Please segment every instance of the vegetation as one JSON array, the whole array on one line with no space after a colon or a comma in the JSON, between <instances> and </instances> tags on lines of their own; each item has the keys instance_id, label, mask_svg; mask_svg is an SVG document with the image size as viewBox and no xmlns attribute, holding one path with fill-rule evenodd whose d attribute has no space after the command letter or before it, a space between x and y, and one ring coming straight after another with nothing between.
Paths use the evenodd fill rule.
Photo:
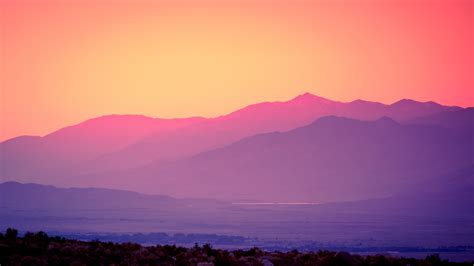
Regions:
<instances>
[{"instance_id":1,"label":"vegetation","mask_svg":"<svg viewBox=\"0 0 474 266\"><path fill-rule=\"evenodd\" d=\"M202 266L219 265L342 265L421 265L425 266L436 265L472 265L472 263L454 263L443 260L435 254L420 260L414 259L396 258L382 255L368 256L352 255L346 252L335 252L329 251L307 252L302 253L296 250L288 252L269 252L254 248L247 250L237 250L231 251L213 248L208 244L200 246L196 244L193 248L178 247L174 245L167 245L143 246L133 243L116 243L110 242L69 240L62 237L49 237L45 232L27 233L22 237L18 237L18 230L8 228L4 234L0 234L0 265L145 265L198 265Z\"/></svg>"}]
</instances>

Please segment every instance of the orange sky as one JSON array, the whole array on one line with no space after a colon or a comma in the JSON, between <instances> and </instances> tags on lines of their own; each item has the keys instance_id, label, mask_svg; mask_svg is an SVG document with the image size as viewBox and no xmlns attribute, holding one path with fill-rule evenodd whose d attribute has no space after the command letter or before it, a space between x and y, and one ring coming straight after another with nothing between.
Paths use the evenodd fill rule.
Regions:
<instances>
[{"instance_id":1,"label":"orange sky","mask_svg":"<svg viewBox=\"0 0 474 266\"><path fill-rule=\"evenodd\" d=\"M0 0L0 89L0 140L20 135L42 135L58 128L103 114L142 114L157 117L212 116L226 113L251 103L270 100L287 100L305 91L335 100L350 101L358 98L390 103L402 98L410 98L423 101L432 100L448 105L473 106L473 1L448 0L444 1L355 1L296 1L244 0L200 1L80 0L76 1Z\"/></svg>"}]
</instances>

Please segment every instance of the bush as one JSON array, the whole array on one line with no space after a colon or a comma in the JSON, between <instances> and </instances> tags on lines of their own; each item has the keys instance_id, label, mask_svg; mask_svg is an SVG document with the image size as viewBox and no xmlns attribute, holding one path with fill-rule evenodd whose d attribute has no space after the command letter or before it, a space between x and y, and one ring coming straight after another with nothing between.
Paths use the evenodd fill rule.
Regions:
<instances>
[{"instance_id":1,"label":"bush","mask_svg":"<svg viewBox=\"0 0 474 266\"><path fill-rule=\"evenodd\" d=\"M456 265L445 260L441 260L438 254L429 255L424 259L419 260L388 257L383 255L371 256L353 255L345 252L320 251L316 252L302 252L295 250L288 252L268 252L255 247L248 250L236 250L232 251L217 249L208 244L202 246L196 245L192 248L178 247L174 245L141 246L135 243L125 243L121 244L94 240L89 242L65 239L60 237L49 237L45 232L27 233L22 237L18 237L18 230L9 227L4 236L0 237L0 265L199 265L231 266L244 265L360 265L425 265L429 266L448 265ZM473 262L462 264L471 266Z\"/></svg>"}]
</instances>

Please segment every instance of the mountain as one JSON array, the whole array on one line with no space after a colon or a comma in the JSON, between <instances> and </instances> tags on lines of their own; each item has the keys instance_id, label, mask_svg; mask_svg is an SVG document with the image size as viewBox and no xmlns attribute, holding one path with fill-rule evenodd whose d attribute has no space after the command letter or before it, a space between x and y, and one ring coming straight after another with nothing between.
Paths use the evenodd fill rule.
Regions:
<instances>
[{"instance_id":1,"label":"mountain","mask_svg":"<svg viewBox=\"0 0 474 266\"><path fill-rule=\"evenodd\" d=\"M470 107L452 111L448 111L437 113L431 115L420 117L407 121L407 123L414 124L439 125L451 128L474 128L474 108Z\"/></svg>"},{"instance_id":2,"label":"mountain","mask_svg":"<svg viewBox=\"0 0 474 266\"><path fill-rule=\"evenodd\" d=\"M403 125L389 118L382 118L375 121L363 121L346 118L330 116L321 118L309 125L286 132L276 132L257 135L245 138L225 147L202 153L188 158L166 163L151 163L145 166L127 171L116 171L82 176L74 180L67 180L75 185L104 186L122 188L151 193L158 193L182 197L204 197L237 200L312 202L350 201L391 196L404 190L432 182L434 178L473 165L473 133L472 128L453 129L435 125Z\"/></svg>"},{"instance_id":3,"label":"mountain","mask_svg":"<svg viewBox=\"0 0 474 266\"><path fill-rule=\"evenodd\" d=\"M402 122L422 116L461 109L457 107L447 107L432 102L424 103L409 100L405 100L389 105L358 100L350 103L336 102L306 93L286 102L268 102L251 105L226 115L208 119L197 118L181 119L156 119L140 116L107 116L89 120L81 124L59 130L44 137L22 137L0 143L0 158L1 162L0 177L5 180L59 184L67 183L66 179L74 179L81 175L136 168L151 163L174 161L209 150L219 148L252 135L277 131L286 131L309 124L316 119L329 115L335 115L364 120L376 119L386 116Z\"/></svg>"},{"instance_id":4,"label":"mountain","mask_svg":"<svg viewBox=\"0 0 474 266\"><path fill-rule=\"evenodd\" d=\"M194 123L199 123L204 118L170 119L156 119L138 115L111 115L88 120L79 124L61 129L43 137L24 136L11 139L0 143L0 177L5 179L23 181L34 175L41 177L60 178L66 174L83 171L81 164L104 154L110 153L123 148L139 140L152 133L158 132L163 134Z\"/></svg>"},{"instance_id":5,"label":"mountain","mask_svg":"<svg viewBox=\"0 0 474 266\"><path fill-rule=\"evenodd\" d=\"M91 188L62 188L33 184L23 184L12 182L0 184L0 228L7 228L13 226L22 230L42 230L60 232L77 232L93 239L94 232L135 233L133 236L146 238L142 233L152 233L157 239L147 239L146 243L160 243L165 232L192 245L197 242L191 233L210 234L204 241L216 241L217 235L225 235L220 239L229 242L234 248L238 245L253 246L260 240L268 239L272 246L278 243L287 247L289 241L303 241L302 244L317 239L317 245L332 243L337 246L344 245L360 246L361 241L373 246L397 246L402 245L415 246L472 245L474 215L471 210L474 199L471 194L474 185L463 181L472 180L473 167L471 167L448 175L455 181L449 184L441 183L420 187L415 191L407 191L392 197L349 202L342 202L311 205L233 204L208 200L185 200L156 195L148 195L125 191ZM232 242L232 236L253 236L242 242ZM443 191L436 191L437 185L443 185ZM176 232L188 234L189 238Z\"/></svg>"},{"instance_id":6,"label":"mountain","mask_svg":"<svg viewBox=\"0 0 474 266\"><path fill-rule=\"evenodd\" d=\"M218 204L218 201L202 200L190 200L176 199L168 196L160 195L149 195L123 190L116 190L100 188L61 188L31 183L25 184L14 182L6 182L0 184L0 209L21 210L37 210L35 211L48 210L67 211L111 209L121 210L130 209L166 209L187 208L191 202L195 205L206 203Z\"/></svg>"},{"instance_id":7,"label":"mountain","mask_svg":"<svg viewBox=\"0 0 474 266\"><path fill-rule=\"evenodd\" d=\"M226 115L207 120L203 122L189 126L170 135L157 134L148 136L142 140L120 151L105 156L96 161L95 165L127 165L134 166L159 159L174 159L192 155L203 151L220 147L252 135L277 131L286 131L309 124L320 117L332 115L364 120L372 120L384 117L389 117L398 121L403 122L414 118L446 111L457 110L461 108L444 106L431 102L423 103L410 100L402 100L391 105L387 105L360 100L348 103L344 103L330 100L307 93L285 102L267 102L251 105Z\"/></svg>"}]
</instances>

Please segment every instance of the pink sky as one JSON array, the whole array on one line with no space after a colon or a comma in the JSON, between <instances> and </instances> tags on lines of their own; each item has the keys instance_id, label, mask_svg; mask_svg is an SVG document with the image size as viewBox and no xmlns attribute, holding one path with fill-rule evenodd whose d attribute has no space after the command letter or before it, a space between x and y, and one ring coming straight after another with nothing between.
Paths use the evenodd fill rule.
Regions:
<instances>
[{"instance_id":1,"label":"pink sky","mask_svg":"<svg viewBox=\"0 0 474 266\"><path fill-rule=\"evenodd\" d=\"M148 1L105 0L53 1L1 0L0 5L0 90L0 140L20 135L42 135L64 126L104 114L141 114L157 117L216 116L259 101L287 100L305 91L335 100L350 101L358 98L389 103L405 98L423 101L433 100L448 105L473 106L473 2L468 0L427 1L235 1Z\"/></svg>"}]
</instances>

